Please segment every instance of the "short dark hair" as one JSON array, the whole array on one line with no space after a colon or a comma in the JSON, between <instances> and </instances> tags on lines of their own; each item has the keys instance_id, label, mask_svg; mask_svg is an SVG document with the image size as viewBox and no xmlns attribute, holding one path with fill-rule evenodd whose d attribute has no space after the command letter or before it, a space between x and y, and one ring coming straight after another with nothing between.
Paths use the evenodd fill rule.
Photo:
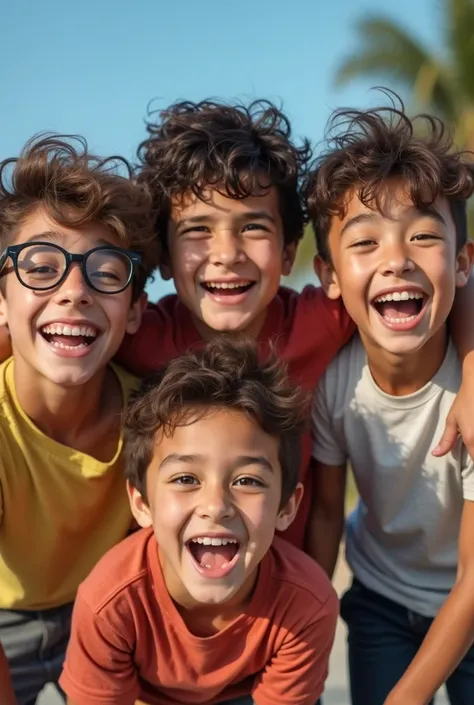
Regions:
<instances>
[{"instance_id":1,"label":"short dark hair","mask_svg":"<svg viewBox=\"0 0 474 705\"><path fill-rule=\"evenodd\" d=\"M42 206L51 217L60 224L70 228L80 227L92 221L96 221L112 229L125 245L142 256L142 264L136 278L134 290L141 294L147 278L158 264L158 248L153 231L153 217L151 197L146 187L131 180L132 170L130 164L122 157L99 158L89 152L86 140L78 136L50 134L36 136L27 142L19 156L6 159L0 163L0 251L9 244L26 217L38 206Z\"/></svg>"},{"instance_id":2,"label":"short dark hair","mask_svg":"<svg viewBox=\"0 0 474 705\"><path fill-rule=\"evenodd\" d=\"M359 189L359 196L362 202L383 212L383 193L387 178L400 177L408 186L411 198L417 207L425 207L432 204L439 196L445 196L448 202L456 229L456 242L459 250L467 240L466 201L474 191L473 167L467 158L467 153L455 149L451 133L440 118L427 114L420 114L411 119L406 115L402 100L388 90L393 105L366 110L337 110L329 120L327 138L328 148L316 161L307 179L304 189L310 218L315 234L319 254L327 261L331 260L328 245L328 236L333 216L343 217L347 193L354 188Z\"/></svg>"},{"instance_id":3,"label":"short dark hair","mask_svg":"<svg viewBox=\"0 0 474 705\"><path fill-rule=\"evenodd\" d=\"M280 445L279 455L282 471L282 506L287 502L298 482L300 462L300 439L305 423L307 398L303 391L289 382L285 367L272 352L264 363L259 360L258 349L253 341L243 339L231 340L218 337L202 349L188 353L171 361L157 377L145 383L130 407L125 418L125 458L126 476L131 485L137 488L146 501L146 475L153 456L154 446L159 441L158 434L171 435L176 427L192 423L197 414L216 408L226 408L239 410L253 418L266 433L279 439Z\"/></svg>"},{"instance_id":4,"label":"short dark hair","mask_svg":"<svg viewBox=\"0 0 474 705\"><path fill-rule=\"evenodd\" d=\"M138 178L149 186L154 199L154 209L157 214L156 231L163 248L167 247L167 233L172 201L189 193L204 201L206 190L214 189L231 198L242 199L273 186L277 189L284 233L285 244L296 242L303 236L306 215L299 192L300 183L312 156L309 142L305 139L298 148L292 140L290 123L285 114L269 101L258 100L246 105L205 100L201 102L178 102L159 113L156 121L150 120L147 124L148 137L138 148L139 167Z\"/></svg>"}]
</instances>

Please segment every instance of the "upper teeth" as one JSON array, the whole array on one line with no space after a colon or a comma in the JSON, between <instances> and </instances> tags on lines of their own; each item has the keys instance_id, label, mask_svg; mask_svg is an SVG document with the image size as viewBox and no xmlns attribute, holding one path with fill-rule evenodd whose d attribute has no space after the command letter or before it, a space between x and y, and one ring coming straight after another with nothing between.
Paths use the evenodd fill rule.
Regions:
<instances>
[{"instance_id":1,"label":"upper teeth","mask_svg":"<svg viewBox=\"0 0 474 705\"><path fill-rule=\"evenodd\" d=\"M58 323L54 324L55 323L44 326L41 331L48 334L58 335L75 336L96 337L97 333L92 327L84 326L79 326L63 325Z\"/></svg>"},{"instance_id":2,"label":"upper teeth","mask_svg":"<svg viewBox=\"0 0 474 705\"><path fill-rule=\"evenodd\" d=\"M230 538L202 537L192 538L192 542L207 545L211 545L216 546L225 545L229 543L235 544L239 542L236 539Z\"/></svg>"},{"instance_id":3,"label":"upper teeth","mask_svg":"<svg viewBox=\"0 0 474 705\"><path fill-rule=\"evenodd\" d=\"M247 286L253 282L247 281L241 281L239 282L205 282L206 286L211 288L226 289L230 289L239 288L243 286Z\"/></svg>"},{"instance_id":4,"label":"upper teeth","mask_svg":"<svg viewBox=\"0 0 474 705\"><path fill-rule=\"evenodd\" d=\"M396 301L412 299L419 299L423 298L423 294L421 292L411 291L400 291L398 292L388 293L380 296L374 299L375 302L379 302Z\"/></svg>"}]
</instances>

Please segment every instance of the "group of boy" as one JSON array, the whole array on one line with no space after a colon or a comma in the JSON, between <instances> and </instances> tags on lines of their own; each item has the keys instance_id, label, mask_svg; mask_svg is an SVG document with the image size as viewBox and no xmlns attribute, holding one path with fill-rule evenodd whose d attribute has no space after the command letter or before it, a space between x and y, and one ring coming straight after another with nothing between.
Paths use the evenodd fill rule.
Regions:
<instances>
[{"instance_id":1,"label":"group of boy","mask_svg":"<svg viewBox=\"0 0 474 705\"><path fill-rule=\"evenodd\" d=\"M430 117L410 120L400 108L337 112L328 150L313 161L309 143L295 145L287 117L266 101L245 106L205 102L175 104L148 127L148 137L139 148L139 169L132 174L125 160L100 160L62 137L36 139L0 167L0 356L7 359L0 368L0 644L0 687L4 702L32 705L45 684L52 681L71 705L163 705L170 703L314 705L323 693L339 608L331 582L343 533L354 581L340 603L348 634L352 705L426 705L445 681L452 705L467 705L474 700L474 566L469 539L474 530L474 352L473 291L466 204L474 189L474 167L453 145L441 121ZM280 285L281 277L290 273L308 217L315 232L318 250L315 265L322 287L308 286L299 293ZM147 305L144 284L157 265L163 278L173 278L177 294ZM344 502L348 460L355 478L360 501L345 526Z\"/></svg>"}]
</instances>

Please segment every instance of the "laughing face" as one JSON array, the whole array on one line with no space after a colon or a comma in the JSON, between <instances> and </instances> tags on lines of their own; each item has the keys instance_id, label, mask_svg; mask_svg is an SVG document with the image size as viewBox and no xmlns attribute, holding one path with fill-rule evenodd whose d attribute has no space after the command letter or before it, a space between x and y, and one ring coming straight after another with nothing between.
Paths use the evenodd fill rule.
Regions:
<instances>
[{"instance_id":1,"label":"laughing face","mask_svg":"<svg viewBox=\"0 0 474 705\"><path fill-rule=\"evenodd\" d=\"M396 181L387 187L383 214L362 204L356 193L350 196L343 218L333 216L329 237L332 266L318 262L317 269L328 293L333 299L342 296L345 306L357 325L367 350L380 349L396 355L405 355L421 349L444 325L451 310L456 288L466 283L470 269L470 245L457 252L455 227L447 200L439 197L433 205L422 210L415 207L409 196Z\"/></svg>"},{"instance_id":2,"label":"laughing face","mask_svg":"<svg viewBox=\"0 0 474 705\"><path fill-rule=\"evenodd\" d=\"M176 602L191 609L198 606L244 601L252 589L260 562L270 546L276 529L284 530L293 520L301 490L300 486L284 508L280 508L282 479L279 457L279 440L265 433L244 411L216 408L199 413L186 425L178 426L170 436L160 436L157 440L153 460L148 470L147 483L148 505L135 488L129 488L132 510L140 526L153 526L159 548L162 569L169 592Z\"/></svg>"},{"instance_id":3,"label":"laughing face","mask_svg":"<svg viewBox=\"0 0 474 705\"><path fill-rule=\"evenodd\" d=\"M116 352L126 332L134 333L140 324L141 305L139 301L132 304L132 286L117 294L98 293L88 286L78 265L74 263L63 282L54 288L42 291L27 288L17 279L11 260L7 258L2 274L0 300L0 324L8 324L15 358L16 373L23 377L33 372L60 386L82 385L103 369ZM12 244L21 244L30 241L53 243L72 253L82 254L101 245L123 246L123 242L103 224L91 223L79 229L66 228L56 223L38 208L25 219ZM29 255L19 267L24 272L27 264L37 264L38 277L44 277L52 265L38 247L39 254ZM97 276L109 275L102 262ZM41 261L33 261L38 255Z\"/></svg>"},{"instance_id":4,"label":"laughing face","mask_svg":"<svg viewBox=\"0 0 474 705\"><path fill-rule=\"evenodd\" d=\"M197 329L205 339L212 338L216 332L246 332L254 337L262 327L268 305L277 293L281 276L290 273L296 250L295 244L284 247L282 222L276 189L272 187L262 194L239 200L226 197L211 190L204 201L192 196L186 197L173 205L169 225L168 241L169 265L162 268L163 277L173 277L178 294L193 315Z\"/></svg>"}]
</instances>

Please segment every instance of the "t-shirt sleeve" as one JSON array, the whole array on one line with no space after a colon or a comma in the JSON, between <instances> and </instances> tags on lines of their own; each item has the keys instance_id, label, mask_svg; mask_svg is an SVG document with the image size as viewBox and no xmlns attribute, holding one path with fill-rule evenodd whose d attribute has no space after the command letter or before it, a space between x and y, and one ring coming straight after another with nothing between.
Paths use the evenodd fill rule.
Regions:
<instances>
[{"instance_id":1,"label":"t-shirt sleeve","mask_svg":"<svg viewBox=\"0 0 474 705\"><path fill-rule=\"evenodd\" d=\"M322 694L328 673L329 659L334 639L339 607L339 602L335 592L331 590L327 601L323 604L315 618L313 618L299 630L290 630L286 639L255 683L252 695L254 702L259 705L313 705Z\"/></svg>"},{"instance_id":2,"label":"t-shirt sleeve","mask_svg":"<svg viewBox=\"0 0 474 705\"><path fill-rule=\"evenodd\" d=\"M323 377L316 388L313 397L311 415L311 442L312 446L311 453L312 457L316 460L327 465L341 465L345 463L347 459L347 453L343 438L338 435L335 430L333 415L330 408L329 401L330 395L334 396L336 393L336 389L330 389L330 382L333 370L329 369Z\"/></svg>"},{"instance_id":3,"label":"t-shirt sleeve","mask_svg":"<svg viewBox=\"0 0 474 705\"><path fill-rule=\"evenodd\" d=\"M116 632L106 617L95 613L79 593L76 599L73 614L71 634L68 646L63 670L59 683L69 698L77 705L133 705L139 694L138 680L132 657L133 651L124 634Z\"/></svg>"},{"instance_id":4,"label":"t-shirt sleeve","mask_svg":"<svg viewBox=\"0 0 474 705\"><path fill-rule=\"evenodd\" d=\"M462 452L462 479L463 497L465 500L474 501L474 462L469 455L465 447L463 445Z\"/></svg>"}]
</instances>

